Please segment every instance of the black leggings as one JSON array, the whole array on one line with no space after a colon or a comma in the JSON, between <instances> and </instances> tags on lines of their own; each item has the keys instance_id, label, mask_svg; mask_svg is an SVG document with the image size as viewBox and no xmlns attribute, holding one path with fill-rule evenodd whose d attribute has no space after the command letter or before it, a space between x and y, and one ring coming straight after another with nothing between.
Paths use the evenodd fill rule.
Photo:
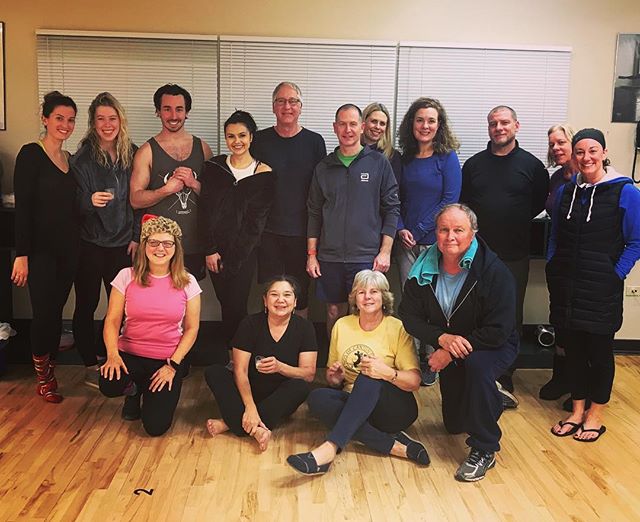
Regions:
<instances>
[{"instance_id":1,"label":"black leggings","mask_svg":"<svg viewBox=\"0 0 640 522\"><path fill-rule=\"evenodd\" d=\"M563 330L564 347L567 359L567 367L572 399L579 400L590 398L594 403L605 404L609 402L615 373L615 364L613 352L613 342L614 334L595 334L574 330Z\"/></svg>"},{"instance_id":2,"label":"black leggings","mask_svg":"<svg viewBox=\"0 0 640 522\"><path fill-rule=\"evenodd\" d=\"M310 384L301 379L287 379L278 385L269 389L252 385L252 393L261 421L270 429L274 428L285 419L294 413L307 397L310 390ZM233 433L238 436L247 435L242 426L242 418L245 408L236 386L232 372L222 365L212 365L205 370L205 379L215 398L224 421Z\"/></svg>"},{"instance_id":3,"label":"black leggings","mask_svg":"<svg viewBox=\"0 0 640 522\"><path fill-rule=\"evenodd\" d=\"M62 317L63 309L70 292L76 269L77 257L76 250L68 250L65 254L39 253L33 254L28 257L28 285L32 309L32 318L30 330L32 353L38 356L50 354L53 359L57 355L62 327Z\"/></svg>"},{"instance_id":4,"label":"black leggings","mask_svg":"<svg viewBox=\"0 0 640 522\"><path fill-rule=\"evenodd\" d=\"M127 252L127 246L115 247L103 247L82 240L80 244L78 267L75 279L75 289L76 299L73 320L73 328L75 344L86 366L92 366L97 364L97 355L105 355L105 350L102 338L102 326L100 330L100 335L96 336L94 328L94 314L100 298L101 285L103 282L108 299L111 289L111 283L121 269L131 265L131 259Z\"/></svg>"},{"instance_id":5,"label":"black leggings","mask_svg":"<svg viewBox=\"0 0 640 522\"><path fill-rule=\"evenodd\" d=\"M121 372L121 377L110 381L101 376L99 380L100 391L109 398L122 396L125 389L132 381L136 384L137 390L142 396L142 423L145 430L150 436L159 436L163 434L170 428L180 396L183 376L182 370L178 370L173 380L171 391L166 384L162 390L154 392L149 390L152 375L160 368L166 364L166 360L159 360L133 355L121 351L119 352L128 370L128 374Z\"/></svg>"},{"instance_id":6,"label":"black leggings","mask_svg":"<svg viewBox=\"0 0 640 522\"><path fill-rule=\"evenodd\" d=\"M256 264L256 255L254 251L245 262L242 263L237 273L233 275L209 272L217 297L220 303L222 320L223 334L223 339L228 349L231 349L230 343L242 319L247 316L247 303L254 275Z\"/></svg>"}]
</instances>

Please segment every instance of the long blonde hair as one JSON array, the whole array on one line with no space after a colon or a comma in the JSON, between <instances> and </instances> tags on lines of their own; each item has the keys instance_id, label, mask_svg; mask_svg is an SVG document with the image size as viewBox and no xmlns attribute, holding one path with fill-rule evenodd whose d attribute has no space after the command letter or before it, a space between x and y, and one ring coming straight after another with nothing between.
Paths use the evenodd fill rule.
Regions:
<instances>
[{"instance_id":1,"label":"long blonde hair","mask_svg":"<svg viewBox=\"0 0 640 522\"><path fill-rule=\"evenodd\" d=\"M129 136L128 127L128 123L124 109L117 99L108 92L104 92L97 95L92 102L88 110L89 115L88 124L88 129L81 143L83 145L90 145L92 157L101 165L106 166L110 163L108 155L100 146L100 140L95 128L95 116L98 107L104 106L113 108L116 112L120 121L120 127L119 132L116 138L116 153L115 164L126 169L131 167L133 162L134 150L133 144Z\"/></svg>"},{"instance_id":2,"label":"long blonde hair","mask_svg":"<svg viewBox=\"0 0 640 522\"><path fill-rule=\"evenodd\" d=\"M391 136L391 128L392 124L389 112L384 104L377 102L372 102L363 110L363 121L366 122L367 118L374 112L379 111L384 113L387 118L387 124L384 132L376 144L377 147L389 160L394 152L393 144Z\"/></svg>"}]
</instances>

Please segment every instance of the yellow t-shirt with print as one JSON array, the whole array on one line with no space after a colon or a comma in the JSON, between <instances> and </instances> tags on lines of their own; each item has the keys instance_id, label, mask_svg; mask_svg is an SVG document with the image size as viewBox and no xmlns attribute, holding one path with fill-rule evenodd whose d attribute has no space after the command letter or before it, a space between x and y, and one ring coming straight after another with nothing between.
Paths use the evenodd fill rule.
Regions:
<instances>
[{"instance_id":1,"label":"yellow t-shirt with print","mask_svg":"<svg viewBox=\"0 0 640 522\"><path fill-rule=\"evenodd\" d=\"M344 391L350 392L356 378L360 372L358 367L363 355L375 356L383 359L386 364L392 368L399 370L419 369L419 363L412 339L405 330L400 320L391 316L385 316L382 322L373 331L365 331L360 328L358 316L352 314L341 318L335 323L332 332L327 367L339 361L344 369L345 376Z\"/></svg>"}]
</instances>

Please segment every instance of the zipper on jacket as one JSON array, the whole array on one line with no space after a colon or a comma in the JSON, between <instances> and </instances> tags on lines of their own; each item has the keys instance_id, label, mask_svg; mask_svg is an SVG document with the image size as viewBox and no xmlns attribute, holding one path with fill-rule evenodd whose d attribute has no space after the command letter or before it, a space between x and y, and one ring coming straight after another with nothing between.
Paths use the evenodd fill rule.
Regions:
<instances>
[{"instance_id":1,"label":"zipper on jacket","mask_svg":"<svg viewBox=\"0 0 640 522\"><path fill-rule=\"evenodd\" d=\"M476 279L465 295L459 303L449 316L446 315L441 305L438 300L434 289L432 283L428 284L431 290L445 320L448 328L450 328L450 323L451 319L468 297L477 284L478 281Z\"/></svg>"}]
</instances>

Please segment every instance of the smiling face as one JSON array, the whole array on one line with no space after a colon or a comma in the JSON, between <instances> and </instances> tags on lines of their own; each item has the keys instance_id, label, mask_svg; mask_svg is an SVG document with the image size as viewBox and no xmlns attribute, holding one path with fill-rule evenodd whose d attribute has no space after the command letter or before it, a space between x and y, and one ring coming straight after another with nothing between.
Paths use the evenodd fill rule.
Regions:
<instances>
[{"instance_id":1,"label":"smiling face","mask_svg":"<svg viewBox=\"0 0 640 522\"><path fill-rule=\"evenodd\" d=\"M271 285L263 299L265 308L267 309L269 315L281 317L288 316L292 314L297 302L294 290L291 285L291 284L286 281L277 281Z\"/></svg>"},{"instance_id":2,"label":"smiling face","mask_svg":"<svg viewBox=\"0 0 640 522\"><path fill-rule=\"evenodd\" d=\"M422 108L416 111L413 122L413 134L418 144L418 147L431 146L439 127L438 111L434 108L430 107L428 108Z\"/></svg>"},{"instance_id":3,"label":"smiling face","mask_svg":"<svg viewBox=\"0 0 640 522\"><path fill-rule=\"evenodd\" d=\"M333 125L335 133L338 139L341 149L357 149L360 145L360 140L363 130L363 123L357 110L353 108L347 108L339 112Z\"/></svg>"},{"instance_id":4,"label":"smiling face","mask_svg":"<svg viewBox=\"0 0 640 522\"><path fill-rule=\"evenodd\" d=\"M276 117L277 124L287 126L297 124L301 112L302 104L300 97L295 89L288 85L283 85L276 94L273 104L273 112Z\"/></svg>"},{"instance_id":5,"label":"smiling face","mask_svg":"<svg viewBox=\"0 0 640 522\"><path fill-rule=\"evenodd\" d=\"M381 111L375 111L368 115L365 121L363 133L365 143L369 145L376 145L380 139L384 136L388 123L388 119L385 113Z\"/></svg>"},{"instance_id":6,"label":"smiling face","mask_svg":"<svg viewBox=\"0 0 640 522\"><path fill-rule=\"evenodd\" d=\"M436 225L436 239L438 248L446 261L459 261L470 246L475 235L468 217L466 213L457 208L451 208L446 211L440 216Z\"/></svg>"},{"instance_id":7,"label":"smiling face","mask_svg":"<svg viewBox=\"0 0 640 522\"><path fill-rule=\"evenodd\" d=\"M506 109L499 109L488 116L488 131L493 149L498 149L509 148L515 141L516 135L519 130L519 123L514 117L510 110Z\"/></svg>"},{"instance_id":8,"label":"smiling face","mask_svg":"<svg viewBox=\"0 0 640 522\"><path fill-rule=\"evenodd\" d=\"M69 138L73 132L75 125L76 112L72 107L61 105L54 108L48 117L43 116L42 119L43 124L46 129L47 136L57 140L63 141Z\"/></svg>"},{"instance_id":9,"label":"smiling face","mask_svg":"<svg viewBox=\"0 0 640 522\"><path fill-rule=\"evenodd\" d=\"M175 240L174 236L168 233L156 233L149 236L145 243L145 254L149 262L149 265L158 268L164 268L168 273L171 260L175 254ZM173 242L173 246L169 244Z\"/></svg>"},{"instance_id":10,"label":"smiling face","mask_svg":"<svg viewBox=\"0 0 640 522\"><path fill-rule=\"evenodd\" d=\"M183 95L174 95L164 94L161 99L160 110L156 113L161 120L163 127L166 131L174 133L179 131L183 128L188 115L185 104L185 100Z\"/></svg>"},{"instance_id":11,"label":"smiling face","mask_svg":"<svg viewBox=\"0 0 640 522\"><path fill-rule=\"evenodd\" d=\"M233 155L240 156L248 153L251 142L252 142L253 136L245 125L241 123L229 123L225 129L225 141L229 150Z\"/></svg>"},{"instance_id":12,"label":"smiling face","mask_svg":"<svg viewBox=\"0 0 640 522\"><path fill-rule=\"evenodd\" d=\"M572 151L571 142L562 130L557 130L548 135L548 142L549 150L553 158L555 164L559 166L565 166L571 159Z\"/></svg>"},{"instance_id":13,"label":"smiling face","mask_svg":"<svg viewBox=\"0 0 640 522\"><path fill-rule=\"evenodd\" d=\"M369 285L359 288L355 291L355 303L361 315L382 313L383 301L382 292L379 288Z\"/></svg>"},{"instance_id":14,"label":"smiling face","mask_svg":"<svg viewBox=\"0 0 640 522\"><path fill-rule=\"evenodd\" d=\"M120 130L120 119L117 112L113 107L107 106L100 106L96 108L93 124L102 149L107 149L116 140Z\"/></svg>"},{"instance_id":15,"label":"smiling face","mask_svg":"<svg viewBox=\"0 0 640 522\"><path fill-rule=\"evenodd\" d=\"M606 173L604 169L604 161L607 157L607 149L603 148L599 142L590 138L584 138L577 142L573 149L573 153L578 169L586 182L594 184L601 180Z\"/></svg>"}]
</instances>

